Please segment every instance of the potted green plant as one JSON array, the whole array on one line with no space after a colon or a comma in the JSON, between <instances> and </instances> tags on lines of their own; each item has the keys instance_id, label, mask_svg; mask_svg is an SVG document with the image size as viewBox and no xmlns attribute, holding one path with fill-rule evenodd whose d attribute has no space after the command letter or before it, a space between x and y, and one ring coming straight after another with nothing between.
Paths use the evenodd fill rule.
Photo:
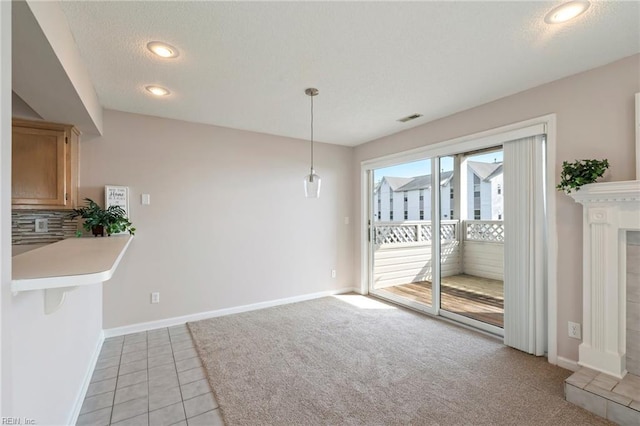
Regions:
<instances>
[{"instance_id":1,"label":"potted green plant","mask_svg":"<svg viewBox=\"0 0 640 426\"><path fill-rule=\"evenodd\" d=\"M602 177L609 166L608 159L601 160L577 160L574 162L563 161L560 183L555 187L561 191L565 191L568 195L573 190L578 191L581 186L595 182Z\"/></svg>"},{"instance_id":2,"label":"potted green plant","mask_svg":"<svg viewBox=\"0 0 640 426\"><path fill-rule=\"evenodd\" d=\"M96 202L89 198L85 198L87 206L76 209L74 209L71 218L80 217L84 219L83 228L87 231L92 232L94 236L104 236L105 231L109 237L112 234L128 231L130 235L134 235L136 229L132 225L126 215L126 212L119 206L111 206L106 209L102 209Z\"/></svg>"}]
</instances>

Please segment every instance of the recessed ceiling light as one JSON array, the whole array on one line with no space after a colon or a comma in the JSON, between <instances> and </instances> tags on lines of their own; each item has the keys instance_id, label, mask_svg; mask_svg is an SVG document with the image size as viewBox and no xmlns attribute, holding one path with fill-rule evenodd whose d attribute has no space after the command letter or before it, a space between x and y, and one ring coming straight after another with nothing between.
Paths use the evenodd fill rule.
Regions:
<instances>
[{"instance_id":1,"label":"recessed ceiling light","mask_svg":"<svg viewBox=\"0 0 640 426\"><path fill-rule=\"evenodd\" d=\"M545 16L544 21L549 24L556 24L568 21L578 16L586 11L590 5L589 1L583 0L574 0L563 4L553 9Z\"/></svg>"},{"instance_id":2,"label":"recessed ceiling light","mask_svg":"<svg viewBox=\"0 0 640 426\"><path fill-rule=\"evenodd\" d=\"M163 58L176 58L179 54L178 50L174 47L168 44L158 41L154 41L147 44L147 48L154 54Z\"/></svg>"},{"instance_id":3,"label":"recessed ceiling light","mask_svg":"<svg viewBox=\"0 0 640 426\"><path fill-rule=\"evenodd\" d=\"M159 86L150 85L145 87L146 90L152 94L156 96L165 96L170 94L169 90L160 86Z\"/></svg>"}]
</instances>

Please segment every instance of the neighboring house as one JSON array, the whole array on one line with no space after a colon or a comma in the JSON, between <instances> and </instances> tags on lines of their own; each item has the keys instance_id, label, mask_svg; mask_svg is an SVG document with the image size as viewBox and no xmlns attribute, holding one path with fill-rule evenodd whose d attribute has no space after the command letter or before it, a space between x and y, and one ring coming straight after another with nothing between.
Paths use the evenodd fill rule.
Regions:
<instances>
[{"instance_id":1,"label":"neighboring house","mask_svg":"<svg viewBox=\"0 0 640 426\"><path fill-rule=\"evenodd\" d=\"M468 168L467 179L467 202L468 210L466 219L481 220L503 220L503 162L488 163L471 161L467 161Z\"/></svg>"},{"instance_id":2,"label":"neighboring house","mask_svg":"<svg viewBox=\"0 0 640 426\"><path fill-rule=\"evenodd\" d=\"M375 188L374 197L374 216L380 221L431 220L431 174L411 178L384 176ZM467 202L468 210L465 219L486 220L503 220L503 173L502 162L490 163L467 161L468 168L467 179ZM453 171L441 172L440 190L441 202L441 219L448 220L459 217L454 210L454 175Z\"/></svg>"},{"instance_id":3,"label":"neighboring house","mask_svg":"<svg viewBox=\"0 0 640 426\"><path fill-rule=\"evenodd\" d=\"M374 203L374 213L379 221L431 220L431 175L425 175L412 178L392 177L383 177L375 190ZM443 214L442 218L448 219L451 211L449 193L450 184L454 172L443 172L441 176L441 195L442 199L441 210Z\"/></svg>"}]
</instances>

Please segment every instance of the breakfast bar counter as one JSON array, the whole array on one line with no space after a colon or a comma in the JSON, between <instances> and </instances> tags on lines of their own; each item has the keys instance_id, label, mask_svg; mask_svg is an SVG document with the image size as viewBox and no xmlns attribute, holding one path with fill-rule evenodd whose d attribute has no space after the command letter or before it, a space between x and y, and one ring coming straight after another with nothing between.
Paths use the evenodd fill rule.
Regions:
<instances>
[{"instance_id":1,"label":"breakfast bar counter","mask_svg":"<svg viewBox=\"0 0 640 426\"><path fill-rule=\"evenodd\" d=\"M80 286L101 283L110 279L113 275L133 238L129 235L115 235L108 237L102 237L70 238L33 250L12 257L12 280L11 289L14 294L24 291L45 290L45 312L50 313L56 310L64 299L64 293Z\"/></svg>"}]
</instances>

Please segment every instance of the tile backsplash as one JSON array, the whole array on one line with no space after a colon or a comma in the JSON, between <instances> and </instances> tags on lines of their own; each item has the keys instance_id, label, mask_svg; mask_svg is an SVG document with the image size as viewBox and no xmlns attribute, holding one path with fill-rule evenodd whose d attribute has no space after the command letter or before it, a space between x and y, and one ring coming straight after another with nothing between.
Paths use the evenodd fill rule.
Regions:
<instances>
[{"instance_id":1,"label":"tile backsplash","mask_svg":"<svg viewBox=\"0 0 640 426\"><path fill-rule=\"evenodd\" d=\"M52 243L67 238L74 237L78 226L78 219L70 219L70 211L54 211L32 210L12 210L12 244L17 245L33 244ZM48 231L40 233L35 232L35 219L47 219Z\"/></svg>"}]
</instances>

